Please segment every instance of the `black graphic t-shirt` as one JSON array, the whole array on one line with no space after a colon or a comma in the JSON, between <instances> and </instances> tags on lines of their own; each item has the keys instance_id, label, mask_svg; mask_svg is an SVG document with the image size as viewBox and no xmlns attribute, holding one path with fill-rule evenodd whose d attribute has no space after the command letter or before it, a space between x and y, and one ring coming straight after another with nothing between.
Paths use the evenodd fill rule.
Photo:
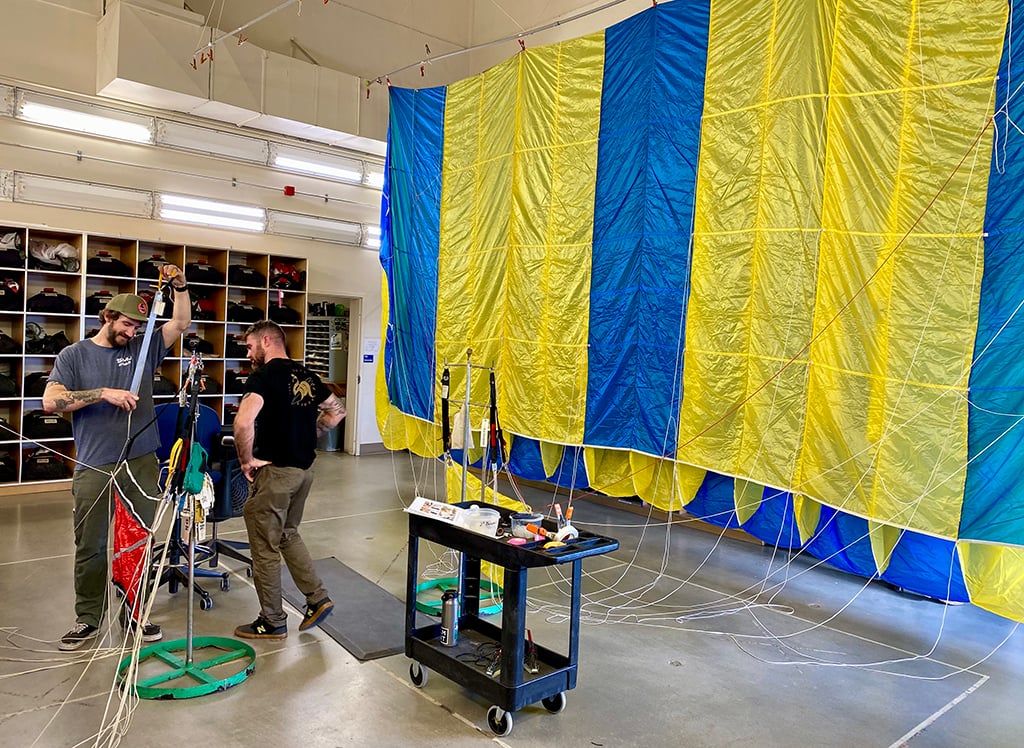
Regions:
<instances>
[{"instance_id":1,"label":"black graphic t-shirt","mask_svg":"<svg viewBox=\"0 0 1024 748\"><path fill-rule=\"evenodd\" d=\"M274 359L257 368L248 378L245 391L260 395L264 402L255 424L254 456L280 467L308 468L313 464L317 439L316 422L319 411L317 406L329 397L331 393L322 382L318 375L296 362L286 359Z\"/></svg>"}]
</instances>

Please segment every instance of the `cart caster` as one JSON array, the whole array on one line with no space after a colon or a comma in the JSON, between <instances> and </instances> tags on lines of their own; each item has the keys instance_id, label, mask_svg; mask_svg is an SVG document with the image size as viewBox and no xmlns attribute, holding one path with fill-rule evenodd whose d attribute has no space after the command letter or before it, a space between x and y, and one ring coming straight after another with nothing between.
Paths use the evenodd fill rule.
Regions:
<instances>
[{"instance_id":1,"label":"cart caster","mask_svg":"<svg viewBox=\"0 0 1024 748\"><path fill-rule=\"evenodd\" d=\"M499 736L506 736L511 733L513 726L513 721L511 713L502 709L496 705L492 705L488 710L487 715L487 721L489 726L493 733Z\"/></svg>"},{"instance_id":2,"label":"cart caster","mask_svg":"<svg viewBox=\"0 0 1024 748\"><path fill-rule=\"evenodd\" d=\"M541 703L547 711L553 714L561 713L566 707L567 700L564 692L560 692L554 696L542 699Z\"/></svg>"},{"instance_id":3,"label":"cart caster","mask_svg":"<svg viewBox=\"0 0 1024 748\"><path fill-rule=\"evenodd\" d=\"M230 581L226 578L222 578L220 583L220 587L222 591L230 591Z\"/></svg>"},{"instance_id":4,"label":"cart caster","mask_svg":"<svg viewBox=\"0 0 1024 748\"><path fill-rule=\"evenodd\" d=\"M212 599L206 597L202 597L199 604L202 611L210 610L213 606Z\"/></svg>"},{"instance_id":5,"label":"cart caster","mask_svg":"<svg viewBox=\"0 0 1024 748\"><path fill-rule=\"evenodd\" d=\"M410 664L409 673L412 684L418 688L424 687L428 681L428 669L420 664L421 663L415 661Z\"/></svg>"}]
</instances>

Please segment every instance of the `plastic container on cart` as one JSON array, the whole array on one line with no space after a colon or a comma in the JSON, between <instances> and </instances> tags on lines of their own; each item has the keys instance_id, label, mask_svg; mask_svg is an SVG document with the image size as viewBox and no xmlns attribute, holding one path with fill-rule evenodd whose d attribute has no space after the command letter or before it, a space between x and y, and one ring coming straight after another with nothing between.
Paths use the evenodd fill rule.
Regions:
<instances>
[{"instance_id":1,"label":"plastic container on cart","mask_svg":"<svg viewBox=\"0 0 1024 748\"><path fill-rule=\"evenodd\" d=\"M497 531L501 515L496 509L486 508L473 504L468 508L463 516L463 521L466 528L475 532L493 537L497 535Z\"/></svg>"}]
</instances>

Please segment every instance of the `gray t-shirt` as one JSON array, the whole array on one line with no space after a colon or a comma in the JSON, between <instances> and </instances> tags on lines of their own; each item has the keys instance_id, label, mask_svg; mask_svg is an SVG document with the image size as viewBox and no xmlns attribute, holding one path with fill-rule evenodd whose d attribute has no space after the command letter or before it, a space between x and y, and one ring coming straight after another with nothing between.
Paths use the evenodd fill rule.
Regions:
<instances>
[{"instance_id":1,"label":"gray t-shirt","mask_svg":"<svg viewBox=\"0 0 1024 748\"><path fill-rule=\"evenodd\" d=\"M77 342L59 352L48 381L60 383L70 391L80 391L106 387L129 390L145 336L141 332L123 348L110 348L101 346L88 339ZM129 413L104 401L99 401L72 412L72 421L78 461L90 466L108 465L120 459L128 437ZM156 329L153 334L148 357L140 385L138 407L130 413L132 435L144 429L135 440L129 453L122 457L129 459L155 452L160 445L159 432L155 421L152 389L154 372L170 350L164 346L160 330ZM80 463L75 470L86 469Z\"/></svg>"}]
</instances>

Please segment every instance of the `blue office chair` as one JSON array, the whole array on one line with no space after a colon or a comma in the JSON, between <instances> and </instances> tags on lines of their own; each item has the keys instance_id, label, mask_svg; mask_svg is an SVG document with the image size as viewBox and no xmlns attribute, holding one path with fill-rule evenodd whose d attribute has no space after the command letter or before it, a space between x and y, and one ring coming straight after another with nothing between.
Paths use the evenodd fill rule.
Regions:
<instances>
[{"instance_id":1,"label":"blue office chair","mask_svg":"<svg viewBox=\"0 0 1024 748\"><path fill-rule=\"evenodd\" d=\"M179 407L177 402L159 404L155 409L161 445L156 454L163 465L167 463L173 445L183 429L186 410ZM179 585L188 583L187 548L180 536L180 527L176 521L168 551L168 563L157 585L167 584L169 593L175 593ZM221 426L218 414L211 408L200 403L196 421L195 439L206 451L208 455L215 454L220 442ZM210 546L196 545L193 572L193 589L200 598L200 609L209 610L213 604L209 593L194 580L201 577L219 578L221 589L229 589L229 573L198 568L199 563L212 557ZM210 461L207 470L216 487L222 480L222 474L218 466Z\"/></svg>"},{"instance_id":2,"label":"blue office chair","mask_svg":"<svg viewBox=\"0 0 1024 748\"><path fill-rule=\"evenodd\" d=\"M233 430L230 425L222 427L219 437L219 449L216 454L219 461L220 478L215 483L215 501L213 509L208 518L213 524L213 539L209 545L210 550L209 567L217 567L221 554L245 563L247 576L252 577L252 558L242 553L250 548L248 542L224 540L218 537L218 523L241 516L249 494L250 484L242 472L234 444Z\"/></svg>"}]
</instances>

